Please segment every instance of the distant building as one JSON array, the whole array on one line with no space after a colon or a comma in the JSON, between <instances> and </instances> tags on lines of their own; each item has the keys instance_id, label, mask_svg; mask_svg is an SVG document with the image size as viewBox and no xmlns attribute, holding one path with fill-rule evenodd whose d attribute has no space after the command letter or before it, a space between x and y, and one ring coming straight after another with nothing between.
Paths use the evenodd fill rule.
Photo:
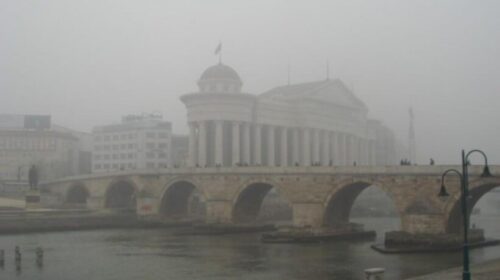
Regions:
<instances>
[{"instance_id":1,"label":"distant building","mask_svg":"<svg viewBox=\"0 0 500 280\"><path fill-rule=\"evenodd\" d=\"M51 117L47 115L18 115L2 114L0 117L0 181L26 182L29 167L34 164L38 167L40 180L50 180L73 175L79 174L79 138L69 132L58 130L51 122Z\"/></svg>"},{"instance_id":2,"label":"distant building","mask_svg":"<svg viewBox=\"0 0 500 280\"><path fill-rule=\"evenodd\" d=\"M172 142L172 158L173 166L176 167L182 167L187 166L188 152L189 148L188 141L188 136L186 135L173 135Z\"/></svg>"},{"instance_id":3,"label":"distant building","mask_svg":"<svg viewBox=\"0 0 500 280\"><path fill-rule=\"evenodd\" d=\"M188 165L202 167L211 166L258 165L270 166L353 165L396 164L395 141L392 131L379 122L367 118L368 108L338 78L306 83L279 86L258 95L241 92L243 83L236 71L228 66L220 63L205 69L198 82L199 91L183 95L180 100L186 105L189 130L189 154Z\"/></svg>"},{"instance_id":4,"label":"distant building","mask_svg":"<svg viewBox=\"0 0 500 280\"><path fill-rule=\"evenodd\" d=\"M164 121L161 115L147 114L149 115L130 115L123 117L121 123L94 127L93 131L92 168L92 173L106 172L131 169L143 169L166 168L172 165L172 126L170 122Z\"/></svg>"}]
</instances>

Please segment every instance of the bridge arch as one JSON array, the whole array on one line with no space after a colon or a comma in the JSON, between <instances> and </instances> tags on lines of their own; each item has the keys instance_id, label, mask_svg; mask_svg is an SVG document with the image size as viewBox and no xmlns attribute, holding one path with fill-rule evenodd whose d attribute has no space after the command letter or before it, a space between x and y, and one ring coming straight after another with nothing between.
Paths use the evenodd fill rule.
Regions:
<instances>
[{"instance_id":1,"label":"bridge arch","mask_svg":"<svg viewBox=\"0 0 500 280\"><path fill-rule=\"evenodd\" d=\"M290 201L283 193L279 184L276 182L268 180L250 180L241 185L233 201L232 214L231 218L234 223L252 223L256 222L266 196L272 192L278 197L284 199L288 204Z\"/></svg>"},{"instance_id":2,"label":"bridge arch","mask_svg":"<svg viewBox=\"0 0 500 280\"><path fill-rule=\"evenodd\" d=\"M350 179L343 182L336 183L335 185L340 186L333 189L325 201L323 219L323 226L341 226L349 223L351 211L356 200L365 189L375 187L384 193L387 198L391 201L395 211L399 217L399 224L401 225L403 215L401 210L389 187L386 186L386 182L377 181L359 180L354 181Z\"/></svg>"},{"instance_id":3,"label":"bridge arch","mask_svg":"<svg viewBox=\"0 0 500 280\"><path fill-rule=\"evenodd\" d=\"M87 202L87 200L90 194L89 191L85 185L86 184L80 183L82 182L78 182L76 183L71 185L67 190L65 196L65 203L68 204L76 206L85 206Z\"/></svg>"},{"instance_id":4,"label":"bridge arch","mask_svg":"<svg viewBox=\"0 0 500 280\"><path fill-rule=\"evenodd\" d=\"M197 183L191 180L182 178L178 178L166 184L166 186L161 195L159 210L161 216L173 219L188 218L186 217L204 219L206 212L206 196L202 189L199 188Z\"/></svg>"},{"instance_id":5,"label":"bridge arch","mask_svg":"<svg viewBox=\"0 0 500 280\"><path fill-rule=\"evenodd\" d=\"M451 196L451 201L448 205L446 212L446 217L445 224L446 232L450 234L459 234L463 232L463 223L461 203L461 192L460 190ZM495 188L500 186L500 181L484 181L482 180L469 185L469 197L467 201L468 214L469 222L471 213L474 207L481 198L486 194Z\"/></svg>"},{"instance_id":6,"label":"bridge arch","mask_svg":"<svg viewBox=\"0 0 500 280\"><path fill-rule=\"evenodd\" d=\"M105 208L122 209L136 209L136 196L138 189L136 185L132 180L120 178L111 182L108 186L106 190L105 197Z\"/></svg>"}]
</instances>

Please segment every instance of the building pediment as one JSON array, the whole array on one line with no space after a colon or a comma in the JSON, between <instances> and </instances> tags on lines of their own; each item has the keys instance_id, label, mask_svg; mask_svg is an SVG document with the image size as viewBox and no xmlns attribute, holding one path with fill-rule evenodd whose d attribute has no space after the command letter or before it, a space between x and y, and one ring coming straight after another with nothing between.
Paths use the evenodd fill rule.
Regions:
<instances>
[{"instance_id":1,"label":"building pediment","mask_svg":"<svg viewBox=\"0 0 500 280\"><path fill-rule=\"evenodd\" d=\"M291 85L276 87L260 95L258 99L270 99L278 101L284 101L296 103L301 103L307 100L322 103L326 103L334 105L365 110L366 110L366 105L360 100L347 88L343 82L338 79L333 80L329 80Z\"/></svg>"}]
</instances>

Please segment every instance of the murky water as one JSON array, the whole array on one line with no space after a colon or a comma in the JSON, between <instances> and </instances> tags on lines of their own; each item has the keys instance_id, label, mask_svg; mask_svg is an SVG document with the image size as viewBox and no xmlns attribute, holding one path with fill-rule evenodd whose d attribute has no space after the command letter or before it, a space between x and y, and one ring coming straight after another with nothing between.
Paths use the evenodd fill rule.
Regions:
<instances>
[{"instance_id":1,"label":"murky water","mask_svg":"<svg viewBox=\"0 0 500 280\"><path fill-rule=\"evenodd\" d=\"M349 242L301 245L295 244L260 244L258 234L218 236L179 236L173 234L174 230L108 230L0 236L0 248L6 249L6 263L4 268L0 270L0 279L118 279L122 280L151 279L343 279L363 279L363 269L370 267L386 267L386 279L398 279L460 265L461 258L459 253L404 255L384 255L371 250L368 246L373 242ZM474 262L500 257L500 246L474 250L471 257ZM397 219L391 218L356 219L369 227L386 228L397 226ZM13 254L15 245L21 246L23 255L21 271L16 271ZM35 249L38 245L45 248L44 267L38 268L35 262ZM493 224L491 220L499 217L486 217L474 220L478 226L486 225L499 227L497 222ZM500 228L491 229L487 231L500 233Z\"/></svg>"}]
</instances>

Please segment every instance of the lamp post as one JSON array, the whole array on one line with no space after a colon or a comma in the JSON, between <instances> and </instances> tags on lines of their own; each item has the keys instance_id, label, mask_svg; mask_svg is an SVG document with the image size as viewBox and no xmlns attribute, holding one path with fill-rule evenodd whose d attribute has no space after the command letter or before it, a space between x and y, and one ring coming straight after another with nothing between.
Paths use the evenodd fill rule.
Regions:
<instances>
[{"instance_id":1,"label":"lamp post","mask_svg":"<svg viewBox=\"0 0 500 280\"><path fill-rule=\"evenodd\" d=\"M445 171L442 175L440 192L437 196L445 198L449 195L447 191L444 183L444 179L446 175L450 173L454 173L460 177L461 185L461 204L463 220L463 267L462 280L470 280L471 276L469 268L469 255L468 232L469 225L468 220L468 210L467 206L468 188L468 169L469 161L468 159L471 154L476 152L481 154L484 158L485 164L481 177L490 177L492 176L489 170L486 154L480 150L476 149L470 151L466 153L462 149L462 172L455 169L449 169Z\"/></svg>"}]
</instances>

